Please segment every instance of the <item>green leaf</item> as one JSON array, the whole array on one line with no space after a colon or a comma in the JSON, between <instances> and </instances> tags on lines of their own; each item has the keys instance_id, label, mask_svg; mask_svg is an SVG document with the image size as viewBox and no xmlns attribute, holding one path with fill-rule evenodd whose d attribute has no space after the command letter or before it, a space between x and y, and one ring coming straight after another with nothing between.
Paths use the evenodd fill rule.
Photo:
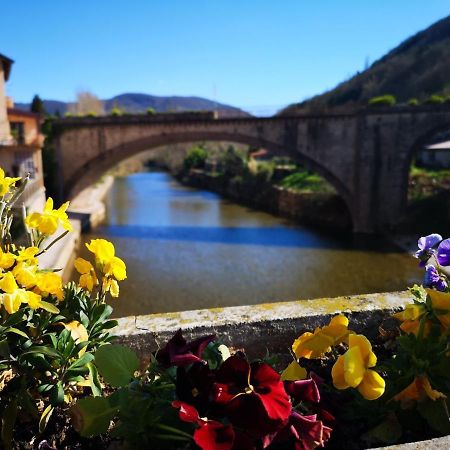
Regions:
<instances>
[{"instance_id":1,"label":"green leaf","mask_svg":"<svg viewBox=\"0 0 450 450\"><path fill-rule=\"evenodd\" d=\"M42 433L45 429L48 423L53 412L54 408L52 405L48 405L43 412L39 421L39 432Z\"/></svg>"},{"instance_id":2,"label":"green leaf","mask_svg":"<svg viewBox=\"0 0 450 450\"><path fill-rule=\"evenodd\" d=\"M129 383L133 377L134 373L139 367L139 360L136 354L127 347L115 344L109 344L100 347L96 352L95 357L95 361L100 373L108 383L115 387L122 387Z\"/></svg>"},{"instance_id":3,"label":"green leaf","mask_svg":"<svg viewBox=\"0 0 450 450\"><path fill-rule=\"evenodd\" d=\"M42 346L35 346L30 349L23 353L22 353L21 357L28 356L26 355L33 354L42 354L46 356L48 356L52 358L61 358L61 354L56 350L48 347Z\"/></svg>"},{"instance_id":4,"label":"green leaf","mask_svg":"<svg viewBox=\"0 0 450 450\"><path fill-rule=\"evenodd\" d=\"M50 303L43 301L40 302L40 307L45 310L51 313L58 314L59 314L60 310L54 305Z\"/></svg>"},{"instance_id":5,"label":"green leaf","mask_svg":"<svg viewBox=\"0 0 450 450\"><path fill-rule=\"evenodd\" d=\"M108 430L110 422L113 418L117 411L117 408L110 405L107 398L101 397L87 397L79 400L70 410L70 412L75 430L79 432L81 436L87 437L104 433Z\"/></svg>"},{"instance_id":6,"label":"green leaf","mask_svg":"<svg viewBox=\"0 0 450 450\"><path fill-rule=\"evenodd\" d=\"M101 396L102 392L101 384L100 382L98 373L97 368L91 361L87 365L89 372L89 380L92 392L94 397Z\"/></svg>"},{"instance_id":7,"label":"green leaf","mask_svg":"<svg viewBox=\"0 0 450 450\"><path fill-rule=\"evenodd\" d=\"M7 329L8 334L9 333L14 333L19 335L28 339L29 337L26 333L21 330L18 329L13 327L11 327Z\"/></svg>"},{"instance_id":8,"label":"green leaf","mask_svg":"<svg viewBox=\"0 0 450 450\"><path fill-rule=\"evenodd\" d=\"M4 339L0 341L0 356L8 358L10 354L10 350L7 339Z\"/></svg>"},{"instance_id":9,"label":"green leaf","mask_svg":"<svg viewBox=\"0 0 450 450\"><path fill-rule=\"evenodd\" d=\"M10 450L12 447L12 441L14 426L16 421L17 413L17 399L14 399L8 404L4 410L1 420L1 426L2 424L1 432L1 436L3 445L6 450Z\"/></svg>"},{"instance_id":10,"label":"green leaf","mask_svg":"<svg viewBox=\"0 0 450 450\"><path fill-rule=\"evenodd\" d=\"M85 366L94 359L94 356L90 353L86 353L82 356L71 365L68 369L68 371L70 371L76 369L81 368Z\"/></svg>"},{"instance_id":11,"label":"green leaf","mask_svg":"<svg viewBox=\"0 0 450 450\"><path fill-rule=\"evenodd\" d=\"M448 407L446 406L445 399L439 399L434 401L432 400L423 401L418 403L417 408L422 417L426 419L427 423L434 429L438 431L444 435L450 434L450 421L448 415Z\"/></svg>"},{"instance_id":12,"label":"green leaf","mask_svg":"<svg viewBox=\"0 0 450 450\"><path fill-rule=\"evenodd\" d=\"M61 380L52 388L52 389L50 393L50 401L52 405L62 404L64 401L64 391Z\"/></svg>"},{"instance_id":13,"label":"green leaf","mask_svg":"<svg viewBox=\"0 0 450 450\"><path fill-rule=\"evenodd\" d=\"M390 414L385 420L375 427L370 430L362 436L362 439L370 444L376 443L389 444L393 444L397 442L402 435L402 427L399 422L395 414Z\"/></svg>"}]
</instances>

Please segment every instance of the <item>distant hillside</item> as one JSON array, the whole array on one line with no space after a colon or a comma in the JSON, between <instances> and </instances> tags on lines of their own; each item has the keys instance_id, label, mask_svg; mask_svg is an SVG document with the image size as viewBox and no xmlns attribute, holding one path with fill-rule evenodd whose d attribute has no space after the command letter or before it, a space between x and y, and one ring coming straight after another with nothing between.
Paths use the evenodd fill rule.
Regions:
<instances>
[{"instance_id":1,"label":"distant hillside","mask_svg":"<svg viewBox=\"0 0 450 450\"><path fill-rule=\"evenodd\" d=\"M385 94L392 94L396 96L398 102L406 102L412 98L424 99L433 94L450 94L450 15L406 40L397 47L375 62L369 68L327 92L300 103L291 105L283 110L282 114L294 113L300 109L311 109L356 104L366 104L370 98Z\"/></svg>"},{"instance_id":2,"label":"distant hillside","mask_svg":"<svg viewBox=\"0 0 450 450\"><path fill-rule=\"evenodd\" d=\"M136 93L125 93L103 101L105 110L108 114L115 106L128 113L145 113L148 108L152 108L157 112L205 110L218 110L222 117L233 116L249 116L249 114L242 110L225 104L219 103L200 97L187 97L175 96L167 97ZM68 110L70 103L63 102L55 100L44 100L44 106L46 111L50 114L55 114L59 111L60 115L64 115ZM17 108L28 109L30 105L26 103L16 103Z\"/></svg>"}]
</instances>

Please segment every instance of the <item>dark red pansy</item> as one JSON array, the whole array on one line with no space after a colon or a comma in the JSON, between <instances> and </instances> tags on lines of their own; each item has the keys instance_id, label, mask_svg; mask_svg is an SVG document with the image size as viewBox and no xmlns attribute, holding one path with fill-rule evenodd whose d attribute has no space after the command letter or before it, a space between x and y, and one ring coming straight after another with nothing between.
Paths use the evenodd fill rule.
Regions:
<instances>
[{"instance_id":1,"label":"dark red pansy","mask_svg":"<svg viewBox=\"0 0 450 450\"><path fill-rule=\"evenodd\" d=\"M194 431L193 438L196 444L203 450L232 450L234 445L235 435L233 428L229 425L225 425L217 421L200 418L196 408L184 402L183 402L177 400L172 402L172 406L179 409L179 416L182 421L198 424L198 428Z\"/></svg>"},{"instance_id":2,"label":"dark red pansy","mask_svg":"<svg viewBox=\"0 0 450 450\"><path fill-rule=\"evenodd\" d=\"M330 437L331 435L332 429L324 425L322 421L318 420L316 415L302 415L295 411L293 411L290 416L288 422L283 429L278 432L273 438L271 442L275 444L284 444L288 448L293 448L296 450L313 450L318 447L323 447Z\"/></svg>"},{"instance_id":3,"label":"dark red pansy","mask_svg":"<svg viewBox=\"0 0 450 450\"><path fill-rule=\"evenodd\" d=\"M293 399L295 403L303 401L314 403L320 403L320 395L319 390L316 383L313 379L304 379L306 380L288 381L284 381L284 386L286 391Z\"/></svg>"},{"instance_id":4,"label":"dark red pansy","mask_svg":"<svg viewBox=\"0 0 450 450\"><path fill-rule=\"evenodd\" d=\"M200 358L207 345L215 339L215 335L210 335L199 338L189 343L184 338L180 328L169 341L165 347L157 352L155 356L158 362L167 367L174 366L183 366L198 362L205 362Z\"/></svg>"},{"instance_id":5,"label":"dark red pansy","mask_svg":"<svg viewBox=\"0 0 450 450\"><path fill-rule=\"evenodd\" d=\"M222 408L222 412L228 416L233 424L260 436L276 431L282 426L289 416L291 409L291 403L278 373L265 363L255 363L249 364L245 358L240 355L233 355L224 362L218 371L216 377L216 382L213 387L213 401Z\"/></svg>"}]
</instances>

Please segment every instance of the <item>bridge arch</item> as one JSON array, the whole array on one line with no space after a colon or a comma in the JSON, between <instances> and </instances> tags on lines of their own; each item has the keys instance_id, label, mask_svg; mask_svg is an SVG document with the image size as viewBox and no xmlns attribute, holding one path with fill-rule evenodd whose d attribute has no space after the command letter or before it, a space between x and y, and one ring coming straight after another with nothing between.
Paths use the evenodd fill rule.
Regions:
<instances>
[{"instance_id":1,"label":"bridge arch","mask_svg":"<svg viewBox=\"0 0 450 450\"><path fill-rule=\"evenodd\" d=\"M122 161L143 152L172 144L184 144L202 141L216 142L221 141L265 148L273 154L280 156L287 156L291 158L322 177L334 187L338 195L343 199L350 216L353 221L353 203L351 194L345 185L331 171L308 156L294 149L270 141L262 138L235 133L227 133L203 132L201 133L174 133L140 138L106 149L84 163L65 183L64 198L72 198L83 189L94 183L106 172Z\"/></svg>"}]
</instances>

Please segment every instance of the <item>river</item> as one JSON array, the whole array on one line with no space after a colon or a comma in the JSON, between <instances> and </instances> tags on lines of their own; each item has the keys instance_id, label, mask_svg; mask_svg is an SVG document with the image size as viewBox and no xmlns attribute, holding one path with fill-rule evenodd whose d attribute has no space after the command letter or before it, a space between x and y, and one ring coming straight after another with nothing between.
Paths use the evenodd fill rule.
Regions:
<instances>
[{"instance_id":1,"label":"river","mask_svg":"<svg viewBox=\"0 0 450 450\"><path fill-rule=\"evenodd\" d=\"M300 226L291 221L233 203L213 193L189 188L180 184L167 173L158 171L139 173L116 179L106 199L107 215L105 222L91 233L83 236L84 242L99 237L111 240L116 248L116 254L126 261L128 278L120 284L121 296L113 302L116 317L131 315L311 298L399 290L420 281L421 273L417 268L417 261L410 256L384 243L372 242L357 245L349 238L334 236ZM82 248L81 255L87 257L87 251Z\"/></svg>"}]
</instances>

